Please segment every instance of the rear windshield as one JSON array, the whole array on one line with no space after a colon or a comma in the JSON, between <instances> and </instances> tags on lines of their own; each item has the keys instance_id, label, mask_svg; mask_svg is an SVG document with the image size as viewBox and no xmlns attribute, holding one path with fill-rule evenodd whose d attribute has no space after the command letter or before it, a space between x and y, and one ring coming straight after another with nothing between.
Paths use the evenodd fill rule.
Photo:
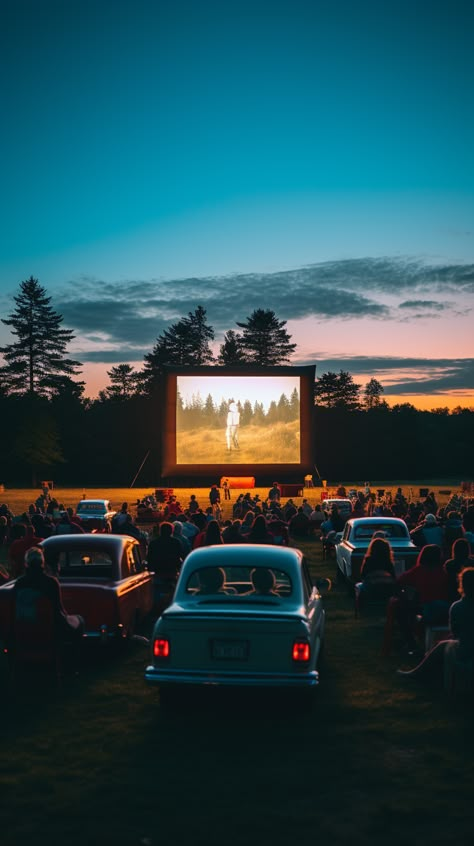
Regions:
<instances>
[{"instance_id":1,"label":"rear windshield","mask_svg":"<svg viewBox=\"0 0 474 846\"><path fill-rule=\"evenodd\" d=\"M53 574L63 577L112 577L112 559L110 554L104 551L100 551L82 550L78 549L76 550L62 551L58 553L52 551L45 550L46 565Z\"/></svg>"},{"instance_id":2,"label":"rear windshield","mask_svg":"<svg viewBox=\"0 0 474 846\"><path fill-rule=\"evenodd\" d=\"M186 593L197 597L216 596L229 596L239 601L250 598L252 601L277 599L283 597L290 597L294 591L291 579L287 572L274 568L239 566L223 566L202 568L192 573L186 585Z\"/></svg>"},{"instance_id":3,"label":"rear windshield","mask_svg":"<svg viewBox=\"0 0 474 846\"><path fill-rule=\"evenodd\" d=\"M77 508L77 511L83 513L89 512L100 513L106 513L106 506L102 503L86 503L80 502Z\"/></svg>"},{"instance_id":4,"label":"rear windshield","mask_svg":"<svg viewBox=\"0 0 474 846\"><path fill-rule=\"evenodd\" d=\"M384 532L384 536L387 538L407 538L407 530L404 525L396 524L371 524L367 525L356 527L354 531L354 538L358 540L367 539L372 539L374 532Z\"/></svg>"}]
</instances>

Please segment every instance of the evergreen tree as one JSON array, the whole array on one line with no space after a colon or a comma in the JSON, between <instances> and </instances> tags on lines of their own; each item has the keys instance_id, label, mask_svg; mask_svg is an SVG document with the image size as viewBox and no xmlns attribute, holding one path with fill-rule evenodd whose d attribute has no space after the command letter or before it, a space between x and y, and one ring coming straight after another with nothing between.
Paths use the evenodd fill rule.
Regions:
<instances>
[{"instance_id":1,"label":"evergreen tree","mask_svg":"<svg viewBox=\"0 0 474 846\"><path fill-rule=\"evenodd\" d=\"M245 400L244 403L240 419L240 425L243 426L251 424L253 417L253 411L251 403L249 400Z\"/></svg>"},{"instance_id":2,"label":"evergreen tree","mask_svg":"<svg viewBox=\"0 0 474 846\"><path fill-rule=\"evenodd\" d=\"M120 364L111 368L107 373L111 383L105 390L100 392L100 399L105 400L109 399L118 400L125 400L129 399L137 393L140 376L129 364Z\"/></svg>"},{"instance_id":3,"label":"evergreen tree","mask_svg":"<svg viewBox=\"0 0 474 846\"><path fill-rule=\"evenodd\" d=\"M246 364L246 358L241 345L241 336L233 330L230 330L225 334L223 343L220 347L219 355L217 360L219 364L227 366Z\"/></svg>"},{"instance_id":4,"label":"evergreen tree","mask_svg":"<svg viewBox=\"0 0 474 846\"><path fill-rule=\"evenodd\" d=\"M37 279L32 277L20 283L20 293L14 297L17 309L6 319L1 319L4 324L11 327L12 334L19 340L0 348L0 353L4 355L5 364L0 370L0 378L6 391L16 394L27 394L41 396L49 396L57 387L65 376L75 375L81 366L80 362L64 357L67 345L74 337L72 331L61 328L62 316L55 312L50 305L51 298L47 296L45 288L40 285Z\"/></svg>"},{"instance_id":5,"label":"evergreen tree","mask_svg":"<svg viewBox=\"0 0 474 846\"><path fill-rule=\"evenodd\" d=\"M253 411L253 418L252 423L256 425L261 425L265 423L265 414L263 404L255 400Z\"/></svg>"},{"instance_id":6,"label":"evergreen tree","mask_svg":"<svg viewBox=\"0 0 474 846\"><path fill-rule=\"evenodd\" d=\"M290 403L286 395L282 393L279 400L278 405L278 419L283 422L286 422L292 419L292 416Z\"/></svg>"},{"instance_id":7,"label":"evergreen tree","mask_svg":"<svg viewBox=\"0 0 474 846\"><path fill-rule=\"evenodd\" d=\"M387 406L387 403L381 399L384 389L381 383L376 378L371 378L369 382L365 385L364 392L364 404L366 409L371 409L380 407L382 405Z\"/></svg>"},{"instance_id":8,"label":"evergreen tree","mask_svg":"<svg viewBox=\"0 0 474 846\"><path fill-rule=\"evenodd\" d=\"M347 410L356 410L360 407L359 396L360 387L353 381L353 377L347 372L342 370L337 374L333 372L328 372L315 381L315 396L317 404L329 408L343 408Z\"/></svg>"},{"instance_id":9,"label":"evergreen tree","mask_svg":"<svg viewBox=\"0 0 474 846\"><path fill-rule=\"evenodd\" d=\"M146 385L149 389L160 380L165 365L201 365L213 362L213 355L209 344L214 338L214 331L212 327L207 325L206 311L202 306L198 306L194 312L189 312L188 316L173 324L158 337L157 342L151 353L145 355L143 376Z\"/></svg>"},{"instance_id":10,"label":"evergreen tree","mask_svg":"<svg viewBox=\"0 0 474 846\"><path fill-rule=\"evenodd\" d=\"M272 310L257 309L247 319L246 323L236 323L243 331L239 342L248 363L262 365L276 365L289 360L297 345L290 343L291 337L285 328L287 321L279 321Z\"/></svg>"},{"instance_id":11,"label":"evergreen tree","mask_svg":"<svg viewBox=\"0 0 474 846\"><path fill-rule=\"evenodd\" d=\"M290 406L291 414L290 419L295 420L299 419L300 413L300 401L298 391L296 388L294 388L291 395L290 400Z\"/></svg>"}]
</instances>

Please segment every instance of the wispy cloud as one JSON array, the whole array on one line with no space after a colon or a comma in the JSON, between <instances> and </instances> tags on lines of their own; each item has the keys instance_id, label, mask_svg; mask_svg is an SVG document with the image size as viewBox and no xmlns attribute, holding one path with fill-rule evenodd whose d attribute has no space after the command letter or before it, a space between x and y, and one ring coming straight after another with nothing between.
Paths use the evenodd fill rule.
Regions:
<instances>
[{"instance_id":1,"label":"wispy cloud","mask_svg":"<svg viewBox=\"0 0 474 846\"><path fill-rule=\"evenodd\" d=\"M113 283L85 276L57 293L54 305L64 315L65 323L86 338L107 334L110 343L140 347L153 344L162 330L201 304L207 309L209 321L214 327L218 336L235 325L236 320L243 320L256 308L264 306L287 320L297 320L309 317L319 321L370 318L380 320L398 320L402 309L405 316L411 310L414 317L451 311L456 313L456 303L446 302L446 295L474 294L474 265L428 265L422 261L386 258L364 258L322 263L268 274L252 273L198 278L130 280ZM404 299L398 304L391 302L396 295ZM436 293L442 294L443 300L433 297ZM428 290L431 295L429 299L422 297Z\"/></svg>"},{"instance_id":2,"label":"wispy cloud","mask_svg":"<svg viewBox=\"0 0 474 846\"><path fill-rule=\"evenodd\" d=\"M449 359L445 358L433 359L410 357L383 356L379 357L363 356L353 356L333 358L326 357L323 352L315 352L313 357L298 361L299 364L312 364L317 361L317 377L326 372L338 372L342 370L349 371L357 382L360 376L377 378L385 387L386 393L401 394L441 394L453 391L472 393L474 389L474 359Z\"/></svg>"},{"instance_id":3,"label":"wispy cloud","mask_svg":"<svg viewBox=\"0 0 474 846\"><path fill-rule=\"evenodd\" d=\"M433 301L421 300L408 300L399 304L399 308L414 312L421 309L422 310L443 312L450 307L450 303L445 303Z\"/></svg>"}]
</instances>

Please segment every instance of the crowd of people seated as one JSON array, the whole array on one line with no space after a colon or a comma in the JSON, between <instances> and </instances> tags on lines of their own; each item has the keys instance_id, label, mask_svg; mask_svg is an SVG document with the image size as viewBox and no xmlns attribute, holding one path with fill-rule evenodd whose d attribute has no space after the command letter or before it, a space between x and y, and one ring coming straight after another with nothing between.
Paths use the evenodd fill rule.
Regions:
<instances>
[{"instance_id":1,"label":"crowd of people seated","mask_svg":"<svg viewBox=\"0 0 474 846\"><path fill-rule=\"evenodd\" d=\"M286 545L321 538L323 544L342 531L347 520L353 516L398 517L405 521L419 554L415 566L396 577L391 547L386 537L374 535L363 560L357 592L360 601L377 592L389 599L387 621L398 626L408 653L415 655L417 624L450 626L450 641L458 641L464 659L474 660L472 629L474 594L473 582L474 564L474 501L467 496L453 495L446 506L440 507L432 491L423 499L408 501L400 486L394 496L376 497L367 486L363 491L349 491L353 512L343 512L334 504L326 511L324 502L312 504L305 498L299 506L290 498L283 503L279 486L275 482L264 500L250 492L241 495L228 507L232 514L224 519L220 507L219 489L214 484L209 491L209 503L202 507L193 493L186 504L171 493L166 502L160 504L152 494L135 503L135 516L125 501L112 519L110 528L113 533L131 535L143 542L149 567L154 572L157 590L175 583L183 562L192 549L216 544L247 543ZM36 559L32 553L32 571L27 573L24 566L30 549L36 549L42 540L54 534L82 533L84 529L76 514L43 489L35 502L22 514L14 515L6 503L0 504L0 545L4 551L5 566L0 567L0 583L13 579L31 577ZM412 677L425 676L432 667L438 672L445 654L453 661L454 647L435 646L433 659L429 655L409 673ZM141 525L145 515L152 518L153 527L148 534ZM346 498L346 489L342 485L337 488L338 496Z\"/></svg>"}]
</instances>

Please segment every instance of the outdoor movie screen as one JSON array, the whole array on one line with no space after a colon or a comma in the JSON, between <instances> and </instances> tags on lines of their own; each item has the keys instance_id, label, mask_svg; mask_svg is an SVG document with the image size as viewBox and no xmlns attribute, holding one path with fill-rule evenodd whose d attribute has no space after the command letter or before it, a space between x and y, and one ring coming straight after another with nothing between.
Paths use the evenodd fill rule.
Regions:
<instances>
[{"instance_id":1,"label":"outdoor movie screen","mask_svg":"<svg viewBox=\"0 0 474 846\"><path fill-rule=\"evenodd\" d=\"M278 374L268 376L226 375L178 375L176 395L176 465L229 464L250 465L299 464L301 460L301 419L300 406L301 388L299 376Z\"/></svg>"}]
</instances>

